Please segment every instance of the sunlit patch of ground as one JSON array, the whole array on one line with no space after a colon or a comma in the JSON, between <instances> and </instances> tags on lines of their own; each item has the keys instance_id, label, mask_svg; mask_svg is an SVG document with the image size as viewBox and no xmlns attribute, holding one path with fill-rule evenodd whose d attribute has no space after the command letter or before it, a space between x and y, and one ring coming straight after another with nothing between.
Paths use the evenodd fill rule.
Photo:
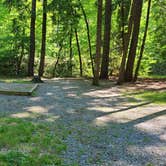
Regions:
<instances>
[{"instance_id":1,"label":"sunlit patch of ground","mask_svg":"<svg viewBox=\"0 0 166 166\"><path fill-rule=\"evenodd\" d=\"M138 99L134 96L130 95L126 95L127 92L134 93L134 88L125 85L121 87L117 86L112 82L104 82L101 87L94 87L89 80L69 79L55 79L53 80L45 81L45 83L40 85L35 96L31 97L11 96L0 95L0 110L1 114L6 114L1 118L0 125L0 136L2 141L0 141L0 158L5 164L15 161L19 166L21 159L26 162L32 161L35 165L38 159L39 165L43 160L48 166L52 162L57 162L64 163L68 166L108 166L113 165L124 166L139 166L151 164L164 166L166 162L166 110L166 104L156 104L150 100ZM10 137L16 138L11 141ZM28 137L27 133L22 130L28 131ZM37 146L37 152L34 150ZM38 134L36 139L36 132Z\"/></svg>"}]
</instances>

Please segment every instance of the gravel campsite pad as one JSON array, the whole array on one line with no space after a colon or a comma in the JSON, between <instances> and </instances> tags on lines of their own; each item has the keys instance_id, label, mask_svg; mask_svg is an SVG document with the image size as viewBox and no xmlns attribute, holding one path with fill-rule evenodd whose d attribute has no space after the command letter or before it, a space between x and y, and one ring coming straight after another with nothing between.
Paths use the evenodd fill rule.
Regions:
<instances>
[{"instance_id":1,"label":"gravel campsite pad","mask_svg":"<svg viewBox=\"0 0 166 166\"><path fill-rule=\"evenodd\" d=\"M31 97L21 96L12 96L0 95L0 112L9 116L20 118L34 118L35 121L42 121L42 123L61 123L66 128L69 133L64 141L67 145L67 149L63 153L61 157L64 159L65 165L70 166L141 166L166 166L166 105L160 105L135 99L128 98L122 94L120 89L110 83L101 87L93 87L89 81L83 80L55 79L56 80L46 81L37 88L35 96Z\"/></svg>"},{"instance_id":2,"label":"gravel campsite pad","mask_svg":"<svg viewBox=\"0 0 166 166\"><path fill-rule=\"evenodd\" d=\"M14 83L0 83L0 94L15 95L31 95L36 88L37 88L37 84L30 84Z\"/></svg>"}]
</instances>

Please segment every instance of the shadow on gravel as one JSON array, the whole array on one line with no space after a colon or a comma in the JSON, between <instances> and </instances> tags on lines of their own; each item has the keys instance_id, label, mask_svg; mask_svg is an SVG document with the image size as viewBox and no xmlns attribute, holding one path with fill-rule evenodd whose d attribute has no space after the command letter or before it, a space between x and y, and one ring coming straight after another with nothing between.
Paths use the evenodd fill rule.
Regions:
<instances>
[{"instance_id":1,"label":"shadow on gravel","mask_svg":"<svg viewBox=\"0 0 166 166\"><path fill-rule=\"evenodd\" d=\"M134 127L134 125L148 121L157 117L166 115L166 109L161 111L145 116L141 118L139 118L135 120L128 122L127 125L133 125Z\"/></svg>"},{"instance_id":2,"label":"shadow on gravel","mask_svg":"<svg viewBox=\"0 0 166 166\"><path fill-rule=\"evenodd\" d=\"M63 123L64 125L71 133L66 141L68 148L63 157L64 157L67 165L75 163L81 166L90 166L95 165L102 166L118 165L126 166L130 165L141 166L150 163L156 165L164 165L166 162L164 146L165 148L166 146L164 125L161 126L153 126L153 122L150 121L166 115L166 109L161 110L161 108L157 109L149 106L150 102L143 103L134 99L135 103L134 104L129 102L128 98L120 94L118 87L114 86L110 88L107 84L102 90L102 87L95 87L91 86L89 81L79 80L60 80L50 81L48 83L40 85L35 96L33 97L6 96L0 95L0 112L6 112L6 114L19 118L29 119L37 121L37 120L45 122L56 123L57 121ZM138 113L132 111L136 109L143 109L147 107L151 107L152 110L156 112L138 116L134 114ZM147 122L147 126L152 124L151 131L145 130L136 125ZM96 123L96 119L103 117L104 115L106 122L104 125ZM132 118L132 113L136 117ZM120 115L124 112L124 116ZM157 129L153 131L154 127Z\"/></svg>"},{"instance_id":3,"label":"shadow on gravel","mask_svg":"<svg viewBox=\"0 0 166 166\"><path fill-rule=\"evenodd\" d=\"M146 103L142 103L137 105L128 106L127 108L120 109L118 110L105 113L102 113L101 116L109 115L115 113L127 111L131 109L137 108L138 107L145 106L152 103L153 102L144 102Z\"/></svg>"}]
</instances>

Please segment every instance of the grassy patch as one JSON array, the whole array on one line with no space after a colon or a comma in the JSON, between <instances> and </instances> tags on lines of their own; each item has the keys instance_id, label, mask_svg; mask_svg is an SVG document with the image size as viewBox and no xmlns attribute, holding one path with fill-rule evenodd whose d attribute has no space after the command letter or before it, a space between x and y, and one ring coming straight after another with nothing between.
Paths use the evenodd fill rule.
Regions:
<instances>
[{"instance_id":1,"label":"grassy patch","mask_svg":"<svg viewBox=\"0 0 166 166\"><path fill-rule=\"evenodd\" d=\"M0 76L0 82L9 83L31 83L31 79L27 77L28 78L23 77L25 78L17 77L10 77Z\"/></svg>"},{"instance_id":2,"label":"grassy patch","mask_svg":"<svg viewBox=\"0 0 166 166\"><path fill-rule=\"evenodd\" d=\"M133 96L134 97L139 99L143 99L149 101L151 101L155 103L166 104L166 91L159 92L145 91L143 92L141 92Z\"/></svg>"},{"instance_id":3,"label":"grassy patch","mask_svg":"<svg viewBox=\"0 0 166 166\"><path fill-rule=\"evenodd\" d=\"M19 119L12 118L8 118L2 117L4 118L0 118L0 165L3 166L34 166L41 165L39 166L52 165L59 165L57 166L63 165L63 160L60 156L61 153L66 150L66 146L63 141L67 135L67 131L65 131L64 127L59 124L54 123L49 123L43 122L45 123L37 122L35 123L30 121Z\"/></svg>"},{"instance_id":4,"label":"grassy patch","mask_svg":"<svg viewBox=\"0 0 166 166\"><path fill-rule=\"evenodd\" d=\"M166 75L151 75L147 76L142 76L139 78L152 79L166 79Z\"/></svg>"}]
</instances>

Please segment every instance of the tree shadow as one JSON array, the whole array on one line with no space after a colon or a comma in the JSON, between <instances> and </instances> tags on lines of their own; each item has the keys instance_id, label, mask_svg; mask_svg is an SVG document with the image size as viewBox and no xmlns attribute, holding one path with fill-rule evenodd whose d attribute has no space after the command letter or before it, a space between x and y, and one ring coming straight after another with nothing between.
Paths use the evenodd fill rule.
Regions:
<instances>
[{"instance_id":1,"label":"tree shadow","mask_svg":"<svg viewBox=\"0 0 166 166\"><path fill-rule=\"evenodd\" d=\"M138 124L141 123L145 122L160 116L166 115L166 109L158 112L156 112L155 113L142 117L143 118L139 118L135 120L129 122L125 125L130 125L128 126L132 125L133 126Z\"/></svg>"},{"instance_id":2,"label":"tree shadow","mask_svg":"<svg viewBox=\"0 0 166 166\"><path fill-rule=\"evenodd\" d=\"M161 146L166 146L165 140L160 138L163 133L163 126L161 126L162 132L147 132L136 126L141 123L145 123L158 117L165 116L166 110L158 111L154 113L140 117L132 118L132 113L128 114L137 108L151 107L150 103L142 103L142 101L136 101L132 106L127 97L122 95L116 86L110 87L107 84L102 90L102 87L94 87L90 85L89 81L79 80L63 80L59 79L45 84L40 85L34 97L4 96L0 95L0 103L1 101L0 111L5 112L10 116L16 115L14 117L37 121L54 123L58 122L62 123L70 132L67 140L68 148L63 157L66 157L66 163L76 162L80 165L92 165L96 164L101 165L144 165L148 162L157 165L161 165L166 162ZM120 112L125 114L123 115L129 115L129 119L126 120L124 116L118 118L126 121L121 122L114 118L114 116L118 116ZM97 124L95 120L103 116L108 120L104 124ZM159 153L155 152L152 148L153 147L158 149Z\"/></svg>"}]
</instances>

